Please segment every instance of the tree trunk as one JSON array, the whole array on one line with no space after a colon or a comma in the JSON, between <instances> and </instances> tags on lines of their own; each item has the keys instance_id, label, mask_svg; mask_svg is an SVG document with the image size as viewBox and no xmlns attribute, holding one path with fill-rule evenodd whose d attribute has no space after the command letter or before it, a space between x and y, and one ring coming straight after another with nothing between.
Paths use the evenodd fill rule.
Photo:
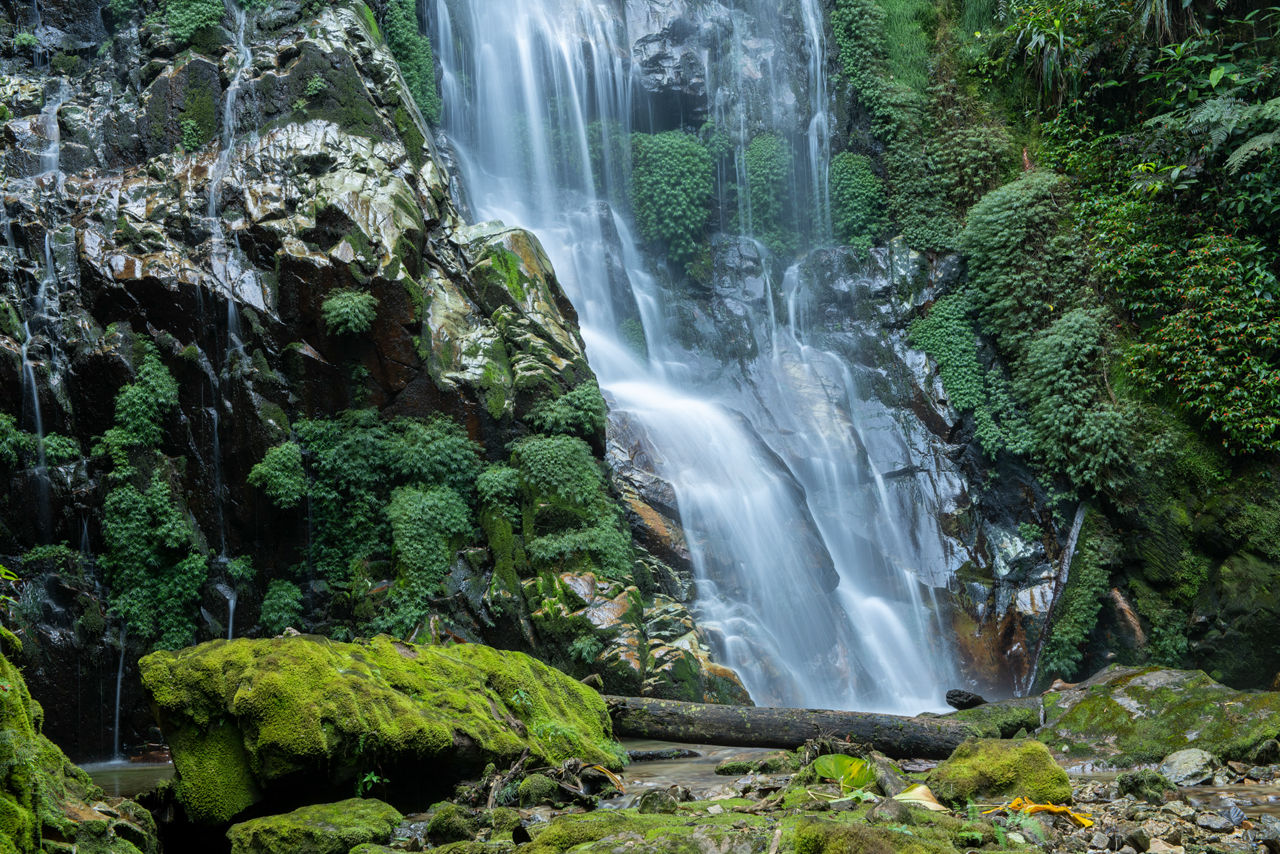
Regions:
<instances>
[{"instance_id":1,"label":"tree trunk","mask_svg":"<svg viewBox=\"0 0 1280 854\"><path fill-rule=\"evenodd\" d=\"M869 713L826 710L732 706L605 695L616 737L645 738L676 742L732 746L795 749L814 737L826 736L867 744L891 758L946 759L965 739L980 735L976 727L959 721Z\"/></svg>"}]
</instances>

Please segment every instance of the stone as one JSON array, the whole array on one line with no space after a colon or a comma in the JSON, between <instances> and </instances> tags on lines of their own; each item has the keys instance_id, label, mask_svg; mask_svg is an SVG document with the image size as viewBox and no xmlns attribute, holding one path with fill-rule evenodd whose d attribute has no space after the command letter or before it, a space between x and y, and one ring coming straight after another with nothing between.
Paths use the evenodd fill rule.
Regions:
<instances>
[{"instance_id":1,"label":"stone","mask_svg":"<svg viewBox=\"0 0 1280 854\"><path fill-rule=\"evenodd\" d=\"M1144 828L1137 826L1132 826L1122 830L1122 840L1123 844L1139 852L1144 852L1149 849L1151 840L1150 837Z\"/></svg>"},{"instance_id":2,"label":"stone","mask_svg":"<svg viewBox=\"0 0 1280 854\"><path fill-rule=\"evenodd\" d=\"M159 651L140 660L141 677L175 761L175 795L193 822L211 824L229 821L253 803L289 794L271 789L272 781L301 773L315 789L350 792L351 778L375 755L391 792L434 786L436 798L451 793L451 783L468 773L478 776L489 761L507 767L527 748L537 764L554 765L571 758L618 768L619 760L610 741L611 726L601 695L567 676L523 654L468 643L452 647L416 646L381 636L356 644L336 643L315 635L265 640L215 641L175 652ZM544 740L531 733L550 727L558 731L555 740ZM416 770L425 762L434 763L434 773L426 780Z\"/></svg>"},{"instance_id":3,"label":"stone","mask_svg":"<svg viewBox=\"0 0 1280 854\"><path fill-rule=\"evenodd\" d=\"M907 805L892 798L883 798L867 812L866 818L868 822L877 823L885 823L897 825L913 825L915 821L910 809Z\"/></svg>"},{"instance_id":4,"label":"stone","mask_svg":"<svg viewBox=\"0 0 1280 854\"><path fill-rule=\"evenodd\" d=\"M1175 844L1162 839L1152 839L1150 848L1148 850L1148 854L1184 854L1185 850L1181 845Z\"/></svg>"},{"instance_id":5,"label":"stone","mask_svg":"<svg viewBox=\"0 0 1280 854\"><path fill-rule=\"evenodd\" d=\"M561 790L558 784L550 778L542 774L531 774L521 781L518 788L519 800L522 807L532 807L540 805L557 803L561 798Z\"/></svg>"},{"instance_id":6,"label":"stone","mask_svg":"<svg viewBox=\"0 0 1280 854\"><path fill-rule=\"evenodd\" d=\"M675 797L665 790L652 790L642 793L638 803L638 811L642 814L673 814L677 812L678 806Z\"/></svg>"},{"instance_id":7,"label":"stone","mask_svg":"<svg viewBox=\"0 0 1280 854\"><path fill-rule=\"evenodd\" d=\"M1095 831L1089 839L1089 847L1092 849L1105 850L1110 848L1110 838L1105 834L1099 831Z\"/></svg>"},{"instance_id":8,"label":"stone","mask_svg":"<svg viewBox=\"0 0 1280 854\"><path fill-rule=\"evenodd\" d=\"M1140 771L1121 773L1116 779L1118 790L1121 795L1136 797L1154 804L1162 803L1165 799L1166 794L1176 795L1176 787L1163 775L1155 771L1145 769Z\"/></svg>"},{"instance_id":9,"label":"stone","mask_svg":"<svg viewBox=\"0 0 1280 854\"><path fill-rule=\"evenodd\" d=\"M1202 812L1196 816L1195 822L1197 826L1211 831L1220 832L1230 832L1234 827L1233 822L1229 819L1216 813L1208 812Z\"/></svg>"},{"instance_id":10,"label":"stone","mask_svg":"<svg viewBox=\"0 0 1280 854\"><path fill-rule=\"evenodd\" d=\"M71 763L59 748L40 733L43 710L32 698L21 673L4 654L19 655L23 646L16 636L0 625L0 769L5 769L0 775L0 851L33 854L47 849L52 840L61 840L83 852L120 852L154 854L160 850L153 815L132 800L106 797L83 770ZM119 839L130 847L113 848Z\"/></svg>"},{"instance_id":11,"label":"stone","mask_svg":"<svg viewBox=\"0 0 1280 854\"><path fill-rule=\"evenodd\" d=\"M954 689L946 692L945 699L947 704L958 710L962 710L971 709L985 704L987 701L978 694L962 690Z\"/></svg>"},{"instance_id":12,"label":"stone","mask_svg":"<svg viewBox=\"0 0 1280 854\"><path fill-rule=\"evenodd\" d=\"M1195 815L1195 809L1183 801L1172 801L1165 804L1161 807L1161 811L1185 820Z\"/></svg>"},{"instance_id":13,"label":"stone","mask_svg":"<svg viewBox=\"0 0 1280 854\"><path fill-rule=\"evenodd\" d=\"M1170 782L1176 786L1194 786L1212 779L1218 766L1217 761L1212 754L1200 749L1187 749L1170 754L1163 759L1160 765L1160 773Z\"/></svg>"},{"instance_id":14,"label":"stone","mask_svg":"<svg viewBox=\"0 0 1280 854\"><path fill-rule=\"evenodd\" d=\"M390 842L392 833L403 817L390 805L374 799L355 798L336 803L307 806L286 814L254 819L233 825L227 832L232 854L346 854L355 846L366 843L383 844Z\"/></svg>"},{"instance_id":15,"label":"stone","mask_svg":"<svg viewBox=\"0 0 1280 854\"><path fill-rule=\"evenodd\" d=\"M427 825L428 834L434 843L441 844L474 839L480 828L480 824L472 814L464 808L452 803L445 803L433 814Z\"/></svg>"},{"instance_id":16,"label":"stone","mask_svg":"<svg viewBox=\"0 0 1280 854\"><path fill-rule=\"evenodd\" d=\"M1161 762L1166 756L1185 750L1199 750L1224 760L1252 761L1256 752L1280 730L1280 692L1240 692L1220 684L1202 672L1112 665L1085 681L1044 695L1045 724L1038 734L1057 754L1070 756L1073 762L1093 758L1121 766ZM1191 785L1166 773L1176 785ZM1232 716L1222 715L1222 708L1232 708ZM1212 771L1200 779L1211 779Z\"/></svg>"},{"instance_id":17,"label":"stone","mask_svg":"<svg viewBox=\"0 0 1280 854\"><path fill-rule=\"evenodd\" d=\"M969 739L956 749L950 757L930 773L925 781L938 799L949 804L963 804L970 800L987 803L995 799L1009 799L1020 796L1038 803L1063 804L1071 799L1071 786L1067 774L1055 761L1043 744L1031 739L1016 741L989 739Z\"/></svg>"}]
</instances>

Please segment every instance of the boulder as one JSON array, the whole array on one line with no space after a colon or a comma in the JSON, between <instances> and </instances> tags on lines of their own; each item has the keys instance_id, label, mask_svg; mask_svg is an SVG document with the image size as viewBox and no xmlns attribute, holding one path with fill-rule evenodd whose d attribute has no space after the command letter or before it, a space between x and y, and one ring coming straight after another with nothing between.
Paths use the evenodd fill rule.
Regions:
<instances>
[{"instance_id":1,"label":"boulder","mask_svg":"<svg viewBox=\"0 0 1280 854\"><path fill-rule=\"evenodd\" d=\"M299 786L312 795L348 793L359 777L376 766L389 800L451 793L451 784L465 774L478 774L488 762L508 765L527 749L537 764L557 764L571 757L618 768L603 699L589 688L524 654L465 644L449 648L416 646L383 636L347 645L311 635L261 640L216 641L174 652L157 652L141 660L142 681L175 760L174 796L195 823L214 824L228 821L254 803L296 796ZM433 767L430 775L420 774L423 762Z\"/></svg>"},{"instance_id":2,"label":"boulder","mask_svg":"<svg viewBox=\"0 0 1280 854\"><path fill-rule=\"evenodd\" d=\"M105 854L156 854L159 849L154 819L147 810L128 799L106 797L83 770L71 763L60 749L41 734L43 710L31 697L20 671L4 656L21 652L21 644L14 635L0 626L0 770L0 852L7 854L37 854L56 841L67 843L64 849Z\"/></svg>"},{"instance_id":3,"label":"boulder","mask_svg":"<svg viewBox=\"0 0 1280 854\"><path fill-rule=\"evenodd\" d=\"M983 704L963 709L944 716L961 720L975 725L981 729L984 737L991 738L1012 738L1022 729L1030 733L1038 729L1041 723L1042 701L1040 697L1030 697Z\"/></svg>"},{"instance_id":4,"label":"boulder","mask_svg":"<svg viewBox=\"0 0 1280 854\"><path fill-rule=\"evenodd\" d=\"M1136 798L1158 804L1164 802L1166 793L1176 794L1175 786L1167 777L1160 773L1149 769L1144 769L1138 771L1120 774L1116 780L1119 794Z\"/></svg>"},{"instance_id":5,"label":"boulder","mask_svg":"<svg viewBox=\"0 0 1280 854\"><path fill-rule=\"evenodd\" d=\"M985 802L1022 797L1038 803L1064 803L1070 800L1072 792L1068 776L1043 745L1034 740L970 739L955 750L950 757L928 775L927 784L937 797L946 803L963 804L970 800Z\"/></svg>"},{"instance_id":6,"label":"boulder","mask_svg":"<svg viewBox=\"0 0 1280 854\"><path fill-rule=\"evenodd\" d=\"M956 689L946 691L945 699L947 704L958 710L963 710L975 708L983 705L987 703L985 699L979 695L972 692Z\"/></svg>"},{"instance_id":7,"label":"boulder","mask_svg":"<svg viewBox=\"0 0 1280 854\"><path fill-rule=\"evenodd\" d=\"M286 814L259 818L233 825L226 834L231 843L231 854L346 854L355 846L368 843L384 844L390 841L392 833L403 817L396 809L380 800L353 798L335 803L306 806Z\"/></svg>"},{"instance_id":8,"label":"boulder","mask_svg":"<svg viewBox=\"0 0 1280 854\"><path fill-rule=\"evenodd\" d=\"M1057 754L1079 759L1101 759L1118 766L1158 762L1175 752L1195 748L1212 754L1222 760L1251 762L1260 747L1280 732L1280 692L1247 693L1228 688L1199 671L1174 670L1156 667L1136 668L1113 665L1087 680L1043 695L1046 723L1037 736Z\"/></svg>"},{"instance_id":9,"label":"boulder","mask_svg":"<svg viewBox=\"0 0 1280 854\"><path fill-rule=\"evenodd\" d=\"M1194 786L1212 780L1219 764L1212 754L1200 749L1193 748L1175 752L1165 757L1160 765L1160 774L1175 786Z\"/></svg>"}]
</instances>

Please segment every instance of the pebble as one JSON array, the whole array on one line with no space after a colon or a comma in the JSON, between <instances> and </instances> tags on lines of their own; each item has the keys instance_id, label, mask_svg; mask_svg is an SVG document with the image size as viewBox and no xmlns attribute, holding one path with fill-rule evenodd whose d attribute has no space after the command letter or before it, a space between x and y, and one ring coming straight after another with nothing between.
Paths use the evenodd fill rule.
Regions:
<instances>
[{"instance_id":1,"label":"pebble","mask_svg":"<svg viewBox=\"0 0 1280 854\"><path fill-rule=\"evenodd\" d=\"M1229 819L1216 813L1210 813L1207 812L1199 814L1196 818L1196 822L1197 826L1213 831L1223 831L1230 832L1234 827L1233 822Z\"/></svg>"}]
</instances>

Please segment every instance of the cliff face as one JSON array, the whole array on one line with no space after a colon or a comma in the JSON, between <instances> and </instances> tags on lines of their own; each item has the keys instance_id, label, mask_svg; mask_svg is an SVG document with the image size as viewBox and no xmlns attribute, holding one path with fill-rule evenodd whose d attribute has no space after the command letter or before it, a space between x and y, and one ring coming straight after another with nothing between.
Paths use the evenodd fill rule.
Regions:
<instances>
[{"instance_id":1,"label":"cliff face","mask_svg":"<svg viewBox=\"0 0 1280 854\"><path fill-rule=\"evenodd\" d=\"M47 2L40 21L17 21L38 36L37 48L14 46L0 98L9 110L1 142L4 243L0 251L0 463L5 473L0 551L26 581L12 616L27 636L32 688L51 710L48 733L80 758L111 752L107 720L121 636L125 638L123 742L147 738L133 662L149 648L297 626L341 637L391 628L420 637L489 642L533 651L578 676L597 671L610 686L698 699L744 695L730 671L714 667L685 607L687 570L636 551L598 462L604 451L604 406L584 355L575 313L535 236L500 224L466 225L450 200L451 176L422 116L411 75L389 49L396 10L379 9L388 37L364 4L279 3L246 14L235 7L187 37L177 9L75 9ZM533 470L538 460L580 479L574 488Z\"/></svg>"}]
</instances>

